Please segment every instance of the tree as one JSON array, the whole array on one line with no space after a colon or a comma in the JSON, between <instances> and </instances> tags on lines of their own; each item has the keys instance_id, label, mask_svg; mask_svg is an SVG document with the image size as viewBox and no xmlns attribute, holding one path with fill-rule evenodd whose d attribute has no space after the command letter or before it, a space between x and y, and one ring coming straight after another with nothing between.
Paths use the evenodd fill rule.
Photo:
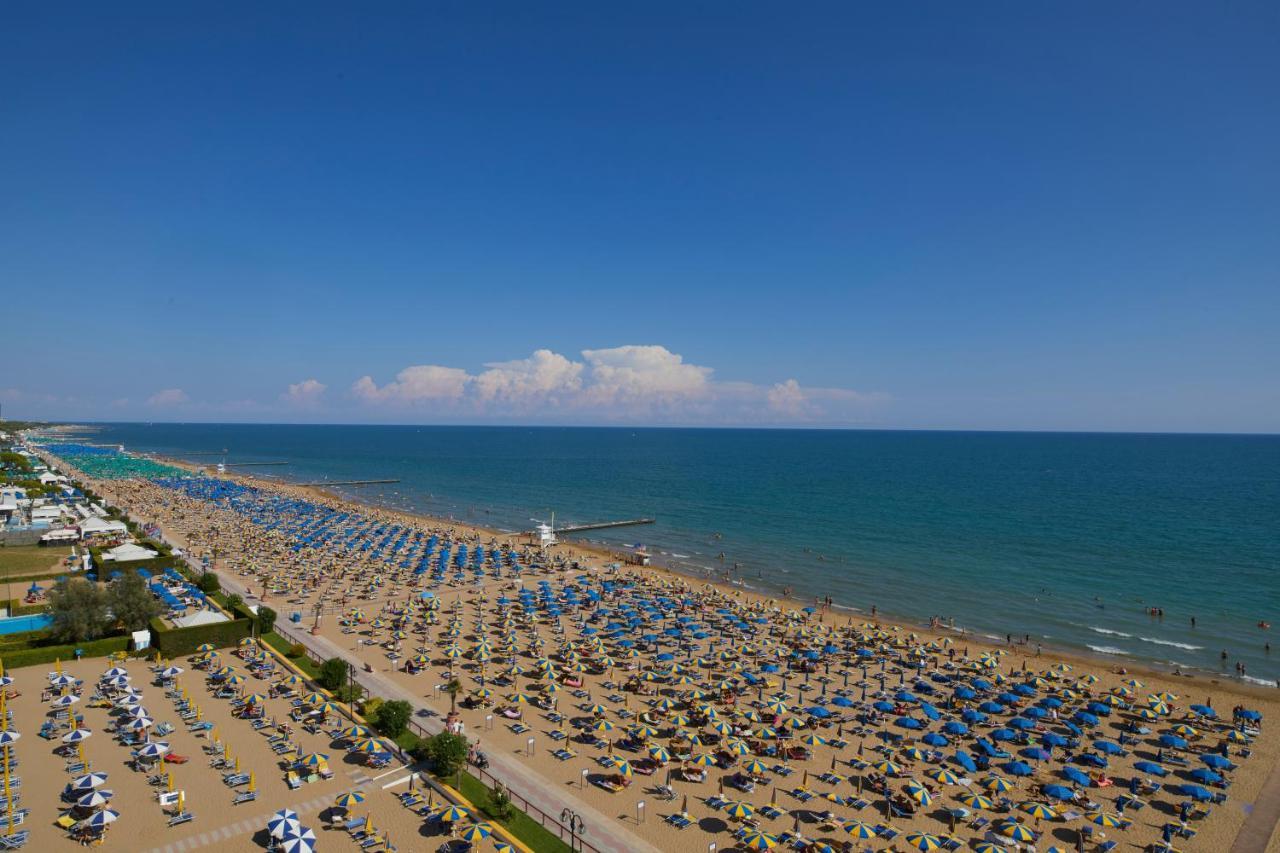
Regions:
<instances>
[{"instance_id":1,"label":"tree","mask_svg":"<svg viewBox=\"0 0 1280 853\"><path fill-rule=\"evenodd\" d=\"M130 632L145 629L152 619L160 615L163 611L161 604L152 594L141 577L136 572L128 571L109 585L106 595L106 601L112 615Z\"/></svg>"},{"instance_id":2,"label":"tree","mask_svg":"<svg viewBox=\"0 0 1280 853\"><path fill-rule=\"evenodd\" d=\"M227 597L227 609L234 611L243 605L243 598L238 594L233 593Z\"/></svg>"},{"instance_id":3,"label":"tree","mask_svg":"<svg viewBox=\"0 0 1280 853\"><path fill-rule=\"evenodd\" d=\"M98 585L79 578L73 578L54 587L49 596L52 620L51 630L54 637L63 641L78 642L99 637L104 633L107 625L107 610L106 597Z\"/></svg>"},{"instance_id":4,"label":"tree","mask_svg":"<svg viewBox=\"0 0 1280 853\"><path fill-rule=\"evenodd\" d=\"M465 736L443 732L421 742L415 753L415 757L430 763L438 776L446 777L454 774L464 766L468 755L468 741Z\"/></svg>"},{"instance_id":5,"label":"tree","mask_svg":"<svg viewBox=\"0 0 1280 853\"><path fill-rule=\"evenodd\" d=\"M456 712L456 697L463 687L458 679L452 679L445 685L444 690L451 696L451 714Z\"/></svg>"},{"instance_id":6,"label":"tree","mask_svg":"<svg viewBox=\"0 0 1280 853\"><path fill-rule=\"evenodd\" d=\"M490 794L488 813L502 822L508 820L514 815L514 808L509 794L501 783L496 783Z\"/></svg>"},{"instance_id":7,"label":"tree","mask_svg":"<svg viewBox=\"0 0 1280 853\"><path fill-rule=\"evenodd\" d=\"M316 681L323 687L331 691L336 690L344 685L348 678L348 664L344 659L335 657L322 662Z\"/></svg>"},{"instance_id":8,"label":"tree","mask_svg":"<svg viewBox=\"0 0 1280 853\"><path fill-rule=\"evenodd\" d=\"M201 591L207 595L211 595L219 592L221 588L219 579L217 575L210 571L204 571L199 578L197 584Z\"/></svg>"},{"instance_id":9,"label":"tree","mask_svg":"<svg viewBox=\"0 0 1280 853\"><path fill-rule=\"evenodd\" d=\"M395 739L405 731L412 713L412 707L408 702L400 700L390 700L382 703L377 707L374 716L375 726L385 735Z\"/></svg>"},{"instance_id":10,"label":"tree","mask_svg":"<svg viewBox=\"0 0 1280 853\"><path fill-rule=\"evenodd\" d=\"M259 635L269 634L273 629L277 616L276 612L272 609L264 606L259 606L257 617L257 626Z\"/></svg>"}]
</instances>

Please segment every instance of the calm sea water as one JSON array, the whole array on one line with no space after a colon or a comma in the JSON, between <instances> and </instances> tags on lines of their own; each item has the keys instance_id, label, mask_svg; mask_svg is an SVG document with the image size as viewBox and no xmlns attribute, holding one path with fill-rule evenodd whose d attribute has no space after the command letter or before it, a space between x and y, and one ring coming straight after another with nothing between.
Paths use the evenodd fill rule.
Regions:
<instances>
[{"instance_id":1,"label":"calm sea water","mask_svg":"<svg viewBox=\"0 0 1280 853\"><path fill-rule=\"evenodd\" d=\"M400 478L401 484L349 490L364 500L515 530L556 513L557 524L652 516L658 523L592 536L617 544L644 543L654 555L694 572L737 570L740 581L763 590L789 587L800 597L831 595L838 605L921 620L939 614L977 632L1002 637L1008 633L1113 658L1219 671L1221 650L1246 664L1248 676L1273 683L1280 674L1280 648L1268 654L1259 621L1280 622L1280 437L1087 434L549 428L110 424L97 439L212 464L221 457L188 453L226 448L228 461L288 461L287 466L242 469L292 480ZM1147 615L1152 605L1165 609L1163 619Z\"/></svg>"}]
</instances>

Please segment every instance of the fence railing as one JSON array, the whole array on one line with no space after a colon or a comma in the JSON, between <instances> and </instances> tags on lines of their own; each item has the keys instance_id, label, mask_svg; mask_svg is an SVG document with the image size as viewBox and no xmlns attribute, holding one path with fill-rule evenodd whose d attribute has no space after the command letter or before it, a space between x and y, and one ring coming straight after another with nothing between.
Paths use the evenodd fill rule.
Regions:
<instances>
[{"instance_id":1,"label":"fence railing","mask_svg":"<svg viewBox=\"0 0 1280 853\"><path fill-rule=\"evenodd\" d=\"M505 782L490 772L479 767L469 766L466 770L490 788L500 785L506 792L514 804L530 818L538 821L543 828L556 833L559 838L573 849L585 853L603 853L582 837L583 829L572 831L557 817L547 813ZM317 663L323 663L323 658L312 649L308 643L293 634L293 630L304 631L293 622L281 627L278 622L276 632L291 642L302 646L308 658ZM432 733L415 720L410 719L408 729L420 737L431 737ZM360 672L351 666L351 680L373 696L377 692L362 681ZM406 763L411 763L413 758L393 742L396 755Z\"/></svg>"}]
</instances>

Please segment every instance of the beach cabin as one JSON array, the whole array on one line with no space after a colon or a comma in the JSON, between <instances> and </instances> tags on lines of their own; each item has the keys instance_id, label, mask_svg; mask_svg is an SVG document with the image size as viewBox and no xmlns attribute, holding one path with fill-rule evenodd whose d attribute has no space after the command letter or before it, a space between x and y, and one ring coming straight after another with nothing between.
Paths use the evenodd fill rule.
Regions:
<instances>
[{"instance_id":1,"label":"beach cabin","mask_svg":"<svg viewBox=\"0 0 1280 853\"><path fill-rule=\"evenodd\" d=\"M132 543L128 543L101 553L103 561L120 562L126 562L151 559L158 556L158 552Z\"/></svg>"},{"instance_id":2,"label":"beach cabin","mask_svg":"<svg viewBox=\"0 0 1280 853\"><path fill-rule=\"evenodd\" d=\"M52 530L42 535L39 540L39 545L53 545L71 543L77 542L80 537L79 532L74 528L59 528L61 529Z\"/></svg>"},{"instance_id":3,"label":"beach cabin","mask_svg":"<svg viewBox=\"0 0 1280 853\"><path fill-rule=\"evenodd\" d=\"M106 518L96 517L87 519L79 523L78 528L82 539L88 539L95 536L112 536L127 532L127 527L123 522Z\"/></svg>"}]
</instances>

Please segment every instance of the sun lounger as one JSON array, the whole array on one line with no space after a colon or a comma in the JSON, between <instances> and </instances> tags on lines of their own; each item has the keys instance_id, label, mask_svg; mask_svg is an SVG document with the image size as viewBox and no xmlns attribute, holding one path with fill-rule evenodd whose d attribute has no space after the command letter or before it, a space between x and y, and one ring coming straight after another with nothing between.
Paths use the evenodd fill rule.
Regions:
<instances>
[{"instance_id":1,"label":"sun lounger","mask_svg":"<svg viewBox=\"0 0 1280 853\"><path fill-rule=\"evenodd\" d=\"M678 829L684 829L693 824L692 819L686 814L681 813L679 814L672 814L665 817L664 821Z\"/></svg>"},{"instance_id":2,"label":"sun lounger","mask_svg":"<svg viewBox=\"0 0 1280 853\"><path fill-rule=\"evenodd\" d=\"M237 794L233 800L233 805L237 805L248 802L251 802L257 799L257 791L246 791Z\"/></svg>"},{"instance_id":3,"label":"sun lounger","mask_svg":"<svg viewBox=\"0 0 1280 853\"><path fill-rule=\"evenodd\" d=\"M193 821L194 815L190 812L185 811L169 818L166 824L170 827L176 826Z\"/></svg>"},{"instance_id":4,"label":"sun lounger","mask_svg":"<svg viewBox=\"0 0 1280 853\"><path fill-rule=\"evenodd\" d=\"M576 756L576 752L572 750L564 748L562 748L552 752L553 756L562 761L570 760Z\"/></svg>"},{"instance_id":5,"label":"sun lounger","mask_svg":"<svg viewBox=\"0 0 1280 853\"><path fill-rule=\"evenodd\" d=\"M21 830L10 835L0 835L0 849L12 850L20 848L24 846L28 837L28 830Z\"/></svg>"}]
</instances>

